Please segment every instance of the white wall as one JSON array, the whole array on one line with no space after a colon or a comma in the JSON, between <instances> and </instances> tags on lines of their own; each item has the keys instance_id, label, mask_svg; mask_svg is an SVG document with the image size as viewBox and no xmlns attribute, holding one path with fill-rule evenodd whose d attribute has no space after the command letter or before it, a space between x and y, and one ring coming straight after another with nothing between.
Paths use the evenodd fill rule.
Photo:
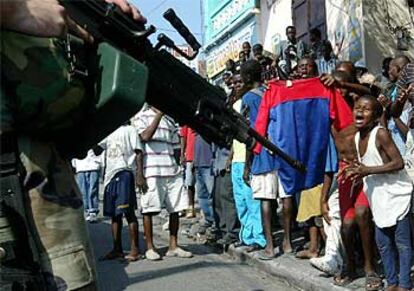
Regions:
<instances>
[{"instance_id":1,"label":"white wall","mask_svg":"<svg viewBox=\"0 0 414 291\"><path fill-rule=\"evenodd\" d=\"M387 9L386 2L388 4L391 26L397 26L408 25L412 37L414 37L414 28L408 13L408 8L406 0L326 0L326 9L328 37L335 49L339 50L339 58L345 60L360 61L366 65L371 72L378 73L380 70L383 58L403 54L414 57L414 38L410 43L409 51L401 51L397 50L397 43L395 35L391 34L387 26Z\"/></svg>"},{"instance_id":2,"label":"white wall","mask_svg":"<svg viewBox=\"0 0 414 291\"><path fill-rule=\"evenodd\" d=\"M285 32L286 27L292 24L292 0L261 0L260 4L261 10L261 29L264 49L270 52L275 53L277 47L281 40L286 39Z\"/></svg>"},{"instance_id":3,"label":"white wall","mask_svg":"<svg viewBox=\"0 0 414 291\"><path fill-rule=\"evenodd\" d=\"M327 36L333 46L335 53L337 53L340 60L350 60L354 62L359 61L364 61L363 31L362 4L362 0L325 0L327 23Z\"/></svg>"},{"instance_id":4,"label":"white wall","mask_svg":"<svg viewBox=\"0 0 414 291\"><path fill-rule=\"evenodd\" d=\"M391 56L391 57L402 54L409 56L414 61L414 25L410 17L407 2L406 0L363 0L364 27L365 53L366 61L368 68L378 71L380 69L382 60L384 57ZM387 2L388 4L388 12L391 26L406 26L409 30L412 38L410 42L408 51L403 51L397 50L397 40L396 36L392 34L388 28L387 21Z\"/></svg>"}]
</instances>

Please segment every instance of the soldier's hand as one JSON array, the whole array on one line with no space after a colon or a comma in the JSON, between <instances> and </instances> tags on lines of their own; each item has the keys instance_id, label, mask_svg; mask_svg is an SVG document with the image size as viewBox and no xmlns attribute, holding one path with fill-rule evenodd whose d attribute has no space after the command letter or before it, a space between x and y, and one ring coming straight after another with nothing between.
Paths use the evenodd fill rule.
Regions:
<instances>
[{"instance_id":1,"label":"soldier's hand","mask_svg":"<svg viewBox=\"0 0 414 291\"><path fill-rule=\"evenodd\" d=\"M7 29L35 36L46 37L64 37L70 29L72 31L78 36L88 42L94 41L88 32L78 25L68 16L65 8L56 0L28 0L10 1L0 0L2 5L1 14L1 23L2 29Z\"/></svg>"},{"instance_id":2,"label":"soldier's hand","mask_svg":"<svg viewBox=\"0 0 414 291\"><path fill-rule=\"evenodd\" d=\"M125 0L104 0L108 3L112 3L118 6L121 10L123 12L126 14L131 15L134 20L143 24L144 24L148 21L147 20L136 7L131 4L130 4Z\"/></svg>"}]
</instances>

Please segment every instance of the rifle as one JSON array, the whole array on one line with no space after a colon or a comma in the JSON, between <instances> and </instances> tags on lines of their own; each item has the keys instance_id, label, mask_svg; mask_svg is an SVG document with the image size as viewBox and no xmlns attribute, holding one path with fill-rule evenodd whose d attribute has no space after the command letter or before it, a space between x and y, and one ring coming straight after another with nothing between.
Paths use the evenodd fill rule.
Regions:
<instances>
[{"instance_id":1,"label":"rifle","mask_svg":"<svg viewBox=\"0 0 414 291\"><path fill-rule=\"evenodd\" d=\"M306 171L304 165L293 159L268 140L252 129L244 118L226 104L226 94L208 82L174 57L162 47L168 47L190 60L195 58L201 46L188 29L171 8L163 15L188 43L195 52L190 56L178 48L170 38L164 34L158 34L156 45L152 45L148 38L151 34L155 33L156 28L152 25L147 28L143 25L135 22L117 9L113 4L109 4L102 0L60 0L61 4L66 8L70 16L79 24L86 28L93 36L96 43L105 42L147 66L149 73L146 96L146 102L172 117L179 123L188 125L210 142L214 143L222 147L230 148L234 138L246 145L251 150L258 141L273 154L285 159L291 166L300 171Z\"/></svg>"}]
</instances>

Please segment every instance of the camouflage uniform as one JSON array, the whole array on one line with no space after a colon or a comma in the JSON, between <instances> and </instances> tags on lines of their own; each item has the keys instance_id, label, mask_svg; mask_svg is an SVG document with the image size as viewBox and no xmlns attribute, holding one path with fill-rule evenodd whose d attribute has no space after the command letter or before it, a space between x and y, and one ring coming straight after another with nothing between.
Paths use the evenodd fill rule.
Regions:
<instances>
[{"instance_id":1,"label":"camouflage uniform","mask_svg":"<svg viewBox=\"0 0 414 291\"><path fill-rule=\"evenodd\" d=\"M43 270L54 278L53 282L59 290L96 290L96 277L93 256L83 215L82 197L76 185L69 162L63 159L53 143L53 135L70 127L73 117L86 98L84 90L80 82L69 80L68 65L62 48L56 45L56 39L30 37L15 33L2 31L1 56L2 97L0 109L1 119L1 129L3 133L12 130L17 131L20 159L26 171L24 185L28 192L33 220L42 249L40 255Z\"/></svg>"}]
</instances>

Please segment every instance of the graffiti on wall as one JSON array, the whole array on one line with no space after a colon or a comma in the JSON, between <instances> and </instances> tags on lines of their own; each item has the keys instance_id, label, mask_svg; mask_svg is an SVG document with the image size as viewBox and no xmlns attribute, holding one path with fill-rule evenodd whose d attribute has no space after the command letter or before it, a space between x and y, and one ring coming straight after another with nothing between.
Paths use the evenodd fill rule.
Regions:
<instances>
[{"instance_id":1,"label":"graffiti on wall","mask_svg":"<svg viewBox=\"0 0 414 291\"><path fill-rule=\"evenodd\" d=\"M363 38L362 22L362 0L329 0L329 4L334 12L330 15L334 15L334 19L330 19L328 25L333 25L333 32L335 51L342 59L347 59L353 62L361 61L364 59L363 52L363 46L362 42Z\"/></svg>"}]
</instances>

